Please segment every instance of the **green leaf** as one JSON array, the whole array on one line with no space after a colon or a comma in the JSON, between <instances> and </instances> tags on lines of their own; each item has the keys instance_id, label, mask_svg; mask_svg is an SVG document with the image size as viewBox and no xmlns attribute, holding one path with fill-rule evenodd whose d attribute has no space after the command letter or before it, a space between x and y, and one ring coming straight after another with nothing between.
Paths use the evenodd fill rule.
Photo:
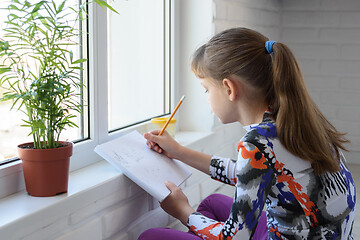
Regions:
<instances>
[{"instance_id":1,"label":"green leaf","mask_svg":"<svg viewBox=\"0 0 360 240\"><path fill-rule=\"evenodd\" d=\"M13 70L11 68L7 67L0 67L0 75L6 72L10 72Z\"/></svg>"},{"instance_id":2,"label":"green leaf","mask_svg":"<svg viewBox=\"0 0 360 240\"><path fill-rule=\"evenodd\" d=\"M40 1L42 2L37 3L32 11L32 13L34 13L38 11L39 11L39 10L42 6L43 4L44 6L45 1Z\"/></svg>"},{"instance_id":3,"label":"green leaf","mask_svg":"<svg viewBox=\"0 0 360 240\"><path fill-rule=\"evenodd\" d=\"M8 6L8 9L11 10L21 11L19 8L12 4Z\"/></svg>"},{"instance_id":4,"label":"green leaf","mask_svg":"<svg viewBox=\"0 0 360 240\"><path fill-rule=\"evenodd\" d=\"M115 9L108 4L107 3L106 1L102 0L95 0L93 1L99 5L99 6L103 8L103 9L108 8L112 11L118 14L119 14Z\"/></svg>"},{"instance_id":5,"label":"green leaf","mask_svg":"<svg viewBox=\"0 0 360 240\"><path fill-rule=\"evenodd\" d=\"M52 29L50 24L48 23L46 18L41 18L40 20L45 27L50 31L53 31L53 29Z\"/></svg>"},{"instance_id":6,"label":"green leaf","mask_svg":"<svg viewBox=\"0 0 360 240\"><path fill-rule=\"evenodd\" d=\"M79 59L73 62L72 63L72 64L76 64L85 62L89 61L86 59Z\"/></svg>"},{"instance_id":7,"label":"green leaf","mask_svg":"<svg viewBox=\"0 0 360 240\"><path fill-rule=\"evenodd\" d=\"M59 13L63 10L66 0L64 0L60 5L58 9L57 8L57 13Z\"/></svg>"},{"instance_id":8,"label":"green leaf","mask_svg":"<svg viewBox=\"0 0 360 240\"><path fill-rule=\"evenodd\" d=\"M26 1L25 2L24 6L28 8L32 6L30 2Z\"/></svg>"},{"instance_id":9,"label":"green leaf","mask_svg":"<svg viewBox=\"0 0 360 240\"><path fill-rule=\"evenodd\" d=\"M15 21L13 20L18 19L21 17L19 17L15 14L14 13L10 13L8 16L8 18L9 20L11 16L12 17L11 21Z\"/></svg>"},{"instance_id":10,"label":"green leaf","mask_svg":"<svg viewBox=\"0 0 360 240\"><path fill-rule=\"evenodd\" d=\"M16 94L10 94L6 93L6 95L4 97L0 98L0 101L6 101L18 98L19 96Z\"/></svg>"},{"instance_id":11,"label":"green leaf","mask_svg":"<svg viewBox=\"0 0 360 240\"><path fill-rule=\"evenodd\" d=\"M72 69L80 70L84 70L84 68L80 67L69 67Z\"/></svg>"}]
</instances>

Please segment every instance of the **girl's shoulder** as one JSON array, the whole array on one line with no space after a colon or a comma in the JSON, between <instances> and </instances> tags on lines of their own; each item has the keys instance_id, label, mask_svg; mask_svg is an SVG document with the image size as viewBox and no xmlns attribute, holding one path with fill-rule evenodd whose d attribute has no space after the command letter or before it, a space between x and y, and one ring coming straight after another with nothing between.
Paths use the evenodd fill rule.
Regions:
<instances>
[{"instance_id":1,"label":"girl's shoulder","mask_svg":"<svg viewBox=\"0 0 360 240\"><path fill-rule=\"evenodd\" d=\"M264 112L263 118L261 123L257 124L255 124L244 127L247 132L242 138L241 141L242 144L249 143L257 147L262 152L269 147L271 147L273 143L271 142L275 139L277 139L277 133L275 121L273 120L271 111L269 109Z\"/></svg>"},{"instance_id":2,"label":"girl's shoulder","mask_svg":"<svg viewBox=\"0 0 360 240\"><path fill-rule=\"evenodd\" d=\"M270 119L269 120L261 122L261 123L254 125L249 126L249 127L246 134L244 135L243 139L244 141L249 140L253 140L266 138L269 139L273 139L277 138L277 132L275 122Z\"/></svg>"},{"instance_id":3,"label":"girl's shoulder","mask_svg":"<svg viewBox=\"0 0 360 240\"><path fill-rule=\"evenodd\" d=\"M263 154L267 152L271 152L274 142L275 144L274 140L277 139L277 135L276 126L274 122L275 121L263 121L262 123L250 126L249 127L246 134L241 139L239 144L243 145L244 146L249 144L254 146L262 152ZM238 148L239 150L239 145Z\"/></svg>"},{"instance_id":4,"label":"girl's shoulder","mask_svg":"<svg viewBox=\"0 0 360 240\"><path fill-rule=\"evenodd\" d=\"M277 133L275 121L272 118L272 114L270 110L271 109L269 109L264 112L262 122L258 124L255 124L244 127L247 132L243 138L244 140L248 139L248 140L252 139L253 140L257 138L277 138Z\"/></svg>"}]
</instances>

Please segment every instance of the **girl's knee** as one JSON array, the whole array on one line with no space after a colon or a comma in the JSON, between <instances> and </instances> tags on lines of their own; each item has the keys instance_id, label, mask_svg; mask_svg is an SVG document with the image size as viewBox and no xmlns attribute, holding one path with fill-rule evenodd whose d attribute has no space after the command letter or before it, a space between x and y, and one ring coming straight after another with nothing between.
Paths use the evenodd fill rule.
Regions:
<instances>
[{"instance_id":1,"label":"girl's knee","mask_svg":"<svg viewBox=\"0 0 360 240\"><path fill-rule=\"evenodd\" d=\"M139 237L138 240L187 240L202 239L191 233L185 232L169 228L153 228L143 232Z\"/></svg>"},{"instance_id":2,"label":"girl's knee","mask_svg":"<svg viewBox=\"0 0 360 240\"><path fill-rule=\"evenodd\" d=\"M220 203L224 201L228 202L228 201L232 202L233 199L225 195L216 193L214 193L210 195L205 198L200 204L208 204L213 202L218 203Z\"/></svg>"},{"instance_id":3,"label":"girl's knee","mask_svg":"<svg viewBox=\"0 0 360 240\"><path fill-rule=\"evenodd\" d=\"M145 231L138 237L138 240L151 240L156 239L157 235L156 233L156 229L149 229Z\"/></svg>"},{"instance_id":4,"label":"girl's knee","mask_svg":"<svg viewBox=\"0 0 360 240\"><path fill-rule=\"evenodd\" d=\"M215 193L208 196L203 200L201 202L199 205L198 210L212 211L216 211L215 212L220 209L223 209L226 205L226 210L229 206L231 209L231 205L233 201L233 199L225 195Z\"/></svg>"},{"instance_id":5,"label":"girl's knee","mask_svg":"<svg viewBox=\"0 0 360 240\"><path fill-rule=\"evenodd\" d=\"M213 201L219 197L218 195L221 195L219 194L213 193L215 194L212 194L208 196L200 202L199 206L200 208L206 206L207 206Z\"/></svg>"},{"instance_id":6,"label":"girl's knee","mask_svg":"<svg viewBox=\"0 0 360 240\"><path fill-rule=\"evenodd\" d=\"M214 193L210 195L205 198L202 202L211 201L216 200L216 201L221 198L225 196L225 195L217 193Z\"/></svg>"}]
</instances>

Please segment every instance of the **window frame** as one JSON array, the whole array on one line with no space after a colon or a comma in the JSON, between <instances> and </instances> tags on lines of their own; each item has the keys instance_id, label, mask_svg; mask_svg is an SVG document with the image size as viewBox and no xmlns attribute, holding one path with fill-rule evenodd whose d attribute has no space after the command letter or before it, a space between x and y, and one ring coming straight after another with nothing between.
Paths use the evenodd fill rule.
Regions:
<instances>
[{"instance_id":1,"label":"window frame","mask_svg":"<svg viewBox=\"0 0 360 240\"><path fill-rule=\"evenodd\" d=\"M87 54L89 60L88 65L88 81L89 85L87 89L89 110L88 108L88 137L79 141L75 141L73 152L70 162L70 172L104 160L93 151L97 145L115 138L134 130L141 132L146 132L150 123L149 119L140 122L127 127L112 131L108 131L108 108L103 106L107 106L108 100L108 49L107 45L108 41L107 36L107 12L99 6L95 4L88 5L90 19L87 24L88 33ZM165 54L167 55L164 62L168 62L165 68L164 79L168 91L167 112L160 116L165 116L169 114L175 97L174 87L173 66L173 62L174 55L169 53L174 52L174 46L173 29L174 22L172 18L174 10L170 0L164 0L164 7L168 8L167 15L167 24L163 25L167 29L165 36L167 44ZM0 164L0 198L10 195L25 188L22 171L21 159L17 158L7 159L5 164Z\"/></svg>"},{"instance_id":2,"label":"window frame","mask_svg":"<svg viewBox=\"0 0 360 240\"><path fill-rule=\"evenodd\" d=\"M90 120L88 116L89 114L89 107L87 103L89 100L89 68L87 67L88 63L87 62L79 64L86 70L80 72L80 77L81 81L85 82L85 87L82 93L80 101L82 104L82 113L78 113L80 118L78 125L82 132L77 139L71 140L71 142L76 143L88 140L90 137L89 133L90 131L89 122ZM79 59L88 58L89 54L89 44L88 46L89 38L89 34L85 35L81 34L79 37L80 42L79 47L82 48L80 52ZM20 160L18 156L0 160L0 166L5 166L7 164L15 162ZM88 25L89 27L89 21L88 19L79 23L79 28L80 32L89 32ZM79 6L84 4L87 10L89 9L89 5L85 4L85 0L75 0L74 3L78 2ZM16 109L12 109L11 111L16 111Z\"/></svg>"},{"instance_id":3,"label":"window frame","mask_svg":"<svg viewBox=\"0 0 360 240\"><path fill-rule=\"evenodd\" d=\"M74 153L70 165L70 172L102 160L93 150L97 145L113 139L134 130L141 132L146 132L150 123L150 119L146 119L142 121L117 129L109 130L108 125L108 108L103 106L108 106L108 42L107 33L108 13L97 5L93 4L89 6L89 15L94 17L88 22L89 36L88 47L89 65L88 69L94 69L89 74L89 114L89 139L78 142L74 146ZM166 46L164 46L165 62L164 83L168 93L164 92L168 97L165 106L166 110L164 114L153 117L166 116L170 114L170 109L172 105L174 97L172 68L173 50L173 20L172 18L174 10L170 0L164 0L165 21L164 28L164 35Z\"/></svg>"}]
</instances>

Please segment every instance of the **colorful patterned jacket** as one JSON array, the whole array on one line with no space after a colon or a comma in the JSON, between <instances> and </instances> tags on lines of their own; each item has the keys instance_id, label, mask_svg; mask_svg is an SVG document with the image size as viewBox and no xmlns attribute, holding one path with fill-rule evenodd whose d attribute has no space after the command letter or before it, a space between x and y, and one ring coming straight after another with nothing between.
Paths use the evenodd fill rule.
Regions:
<instances>
[{"instance_id":1,"label":"colorful patterned jacket","mask_svg":"<svg viewBox=\"0 0 360 240\"><path fill-rule=\"evenodd\" d=\"M262 123L246 127L247 132L238 145L238 161L213 156L211 161L210 170L211 177L225 183L235 185L236 189L231 212L228 219L224 222L218 222L208 218L196 212L190 215L188 222L188 228L203 239L250 239L254 233L260 215L266 203L267 223L270 239L352 239L352 229L354 220L356 196L354 183L350 172L345 164L345 159L341 153L340 172L326 173L322 175L315 175L310 163L291 154L284 148L278 139L274 122L269 118L269 113L265 112Z\"/></svg>"}]
</instances>

